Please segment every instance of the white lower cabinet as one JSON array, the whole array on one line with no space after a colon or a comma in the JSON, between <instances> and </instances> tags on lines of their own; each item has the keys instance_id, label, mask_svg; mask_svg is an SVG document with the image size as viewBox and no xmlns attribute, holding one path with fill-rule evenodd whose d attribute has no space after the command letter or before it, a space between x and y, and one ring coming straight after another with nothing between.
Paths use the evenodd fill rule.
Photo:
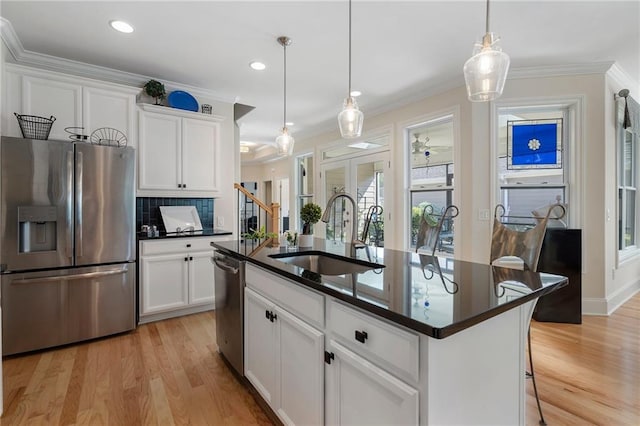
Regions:
<instances>
[{"instance_id":1,"label":"white lower cabinet","mask_svg":"<svg viewBox=\"0 0 640 426\"><path fill-rule=\"evenodd\" d=\"M222 237L197 237L189 238L154 240L145 240L140 243L140 256L139 260L140 284L140 323L148 322L171 317L213 309L215 300L214 282L215 278L213 262L213 250L209 243L215 240L220 240Z\"/></svg>"},{"instance_id":2,"label":"white lower cabinet","mask_svg":"<svg viewBox=\"0 0 640 426\"><path fill-rule=\"evenodd\" d=\"M324 425L324 334L251 289L245 288L245 375L285 425Z\"/></svg>"},{"instance_id":3,"label":"white lower cabinet","mask_svg":"<svg viewBox=\"0 0 640 426\"><path fill-rule=\"evenodd\" d=\"M419 418L419 395L418 391L374 364L333 340L329 340L327 347L329 365L325 367L326 387L326 423L332 425L417 425Z\"/></svg>"}]
</instances>

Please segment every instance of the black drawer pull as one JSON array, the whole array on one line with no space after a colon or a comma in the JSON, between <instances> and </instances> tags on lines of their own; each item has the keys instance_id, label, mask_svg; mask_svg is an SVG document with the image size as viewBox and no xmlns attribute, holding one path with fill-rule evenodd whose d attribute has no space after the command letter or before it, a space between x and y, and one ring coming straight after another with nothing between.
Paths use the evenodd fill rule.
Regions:
<instances>
[{"instance_id":1,"label":"black drawer pull","mask_svg":"<svg viewBox=\"0 0 640 426\"><path fill-rule=\"evenodd\" d=\"M366 331L360 331L356 330L355 333L355 339L360 342L363 343L365 343L365 341L368 337L368 335Z\"/></svg>"},{"instance_id":2,"label":"black drawer pull","mask_svg":"<svg viewBox=\"0 0 640 426\"><path fill-rule=\"evenodd\" d=\"M189 248L191 247L191 244L186 244L186 247Z\"/></svg>"}]
</instances>

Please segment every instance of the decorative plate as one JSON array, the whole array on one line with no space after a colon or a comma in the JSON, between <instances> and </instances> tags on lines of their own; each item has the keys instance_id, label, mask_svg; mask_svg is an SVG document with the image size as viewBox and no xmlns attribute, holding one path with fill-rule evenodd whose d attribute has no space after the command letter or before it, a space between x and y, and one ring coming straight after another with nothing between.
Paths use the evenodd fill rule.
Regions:
<instances>
[{"instance_id":1,"label":"decorative plate","mask_svg":"<svg viewBox=\"0 0 640 426\"><path fill-rule=\"evenodd\" d=\"M184 91L174 91L169 94L167 100L169 106L173 108L182 109L197 112L199 108L197 100L190 94Z\"/></svg>"}]
</instances>

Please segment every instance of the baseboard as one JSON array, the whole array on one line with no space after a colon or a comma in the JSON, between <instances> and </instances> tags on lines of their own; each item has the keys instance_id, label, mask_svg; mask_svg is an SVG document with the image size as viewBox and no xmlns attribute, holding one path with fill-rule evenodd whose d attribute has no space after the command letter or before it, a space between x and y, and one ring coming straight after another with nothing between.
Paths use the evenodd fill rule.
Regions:
<instances>
[{"instance_id":1,"label":"baseboard","mask_svg":"<svg viewBox=\"0 0 640 426\"><path fill-rule=\"evenodd\" d=\"M607 300L603 298L582 298L582 315L606 316L608 315L607 310Z\"/></svg>"},{"instance_id":2,"label":"baseboard","mask_svg":"<svg viewBox=\"0 0 640 426\"><path fill-rule=\"evenodd\" d=\"M583 315L607 316L611 314L637 293L640 292L640 279L618 290L608 297L606 298L582 298L582 311Z\"/></svg>"},{"instance_id":3,"label":"baseboard","mask_svg":"<svg viewBox=\"0 0 640 426\"><path fill-rule=\"evenodd\" d=\"M607 302L608 314L611 314L637 293L640 292L640 280L637 280L618 290L611 295L607 298Z\"/></svg>"},{"instance_id":4,"label":"baseboard","mask_svg":"<svg viewBox=\"0 0 640 426\"><path fill-rule=\"evenodd\" d=\"M140 325L166 319L187 315L208 311L216 309L214 304L205 304L197 306L179 309L147 315L141 315L137 324Z\"/></svg>"}]
</instances>

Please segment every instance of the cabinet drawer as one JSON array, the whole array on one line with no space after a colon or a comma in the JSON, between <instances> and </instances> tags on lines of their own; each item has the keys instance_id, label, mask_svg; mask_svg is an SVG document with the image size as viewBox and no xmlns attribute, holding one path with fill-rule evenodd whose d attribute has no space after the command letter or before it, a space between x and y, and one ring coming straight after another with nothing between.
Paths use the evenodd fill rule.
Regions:
<instances>
[{"instance_id":1,"label":"cabinet drawer","mask_svg":"<svg viewBox=\"0 0 640 426\"><path fill-rule=\"evenodd\" d=\"M257 291L271 300L278 305L302 319L310 324L322 329L324 328L324 296L311 290L305 289L300 285L283 278L276 276L272 273L247 263L245 277L247 286Z\"/></svg>"},{"instance_id":2,"label":"cabinet drawer","mask_svg":"<svg viewBox=\"0 0 640 426\"><path fill-rule=\"evenodd\" d=\"M165 239L152 241L142 241L141 243L140 256L173 253L182 253L213 250L210 244L217 239L210 237L196 237L194 238L178 238L174 240L169 240Z\"/></svg>"},{"instance_id":3,"label":"cabinet drawer","mask_svg":"<svg viewBox=\"0 0 640 426\"><path fill-rule=\"evenodd\" d=\"M328 307L328 328L341 341L360 355L375 361L383 367L418 382L419 368L419 336L400 328L377 319L370 315L355 310L335 301L331 300Z\"/></svg>"}]
</instances>

